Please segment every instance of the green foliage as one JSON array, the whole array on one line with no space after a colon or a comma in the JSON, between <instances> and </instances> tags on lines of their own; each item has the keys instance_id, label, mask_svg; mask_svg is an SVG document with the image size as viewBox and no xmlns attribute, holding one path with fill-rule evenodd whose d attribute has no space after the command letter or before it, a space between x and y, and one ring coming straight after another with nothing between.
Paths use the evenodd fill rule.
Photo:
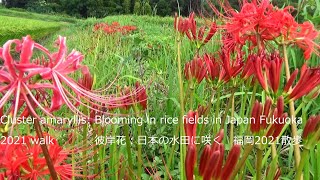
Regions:
<instances>
[{"instance_id":1,"label":"green foliage","mask_svg":"<svg viewBox=\"0 0 320 180\"><path fill-rule=\"evenodd\" d=\"M131 8L131 1L129 0L124 0L123 2L123 6L124 12L125 14L129 14L131 12L130 8L131 10L130 6Z\"/></svg>"},{"instance_id":2,"label":"green foliage","mask_svg":"<svg viewBox=\"0 0 320 180\"><path fill-rule=\"evenodd\" d=\"M135 3L133 13L137 15L141 14L141 4L140 0L137 0Z\"/></svg>"},{"instance_id":3,"label":"green foliage","mask_svg":"<svg viewBox=\"0 0 320 180\"><path fill-rule=\"evenodd\" d=\"M160 0L157 5L157 13L158 13L157 15L163 16L170 15L171 9L170 4L165 0Z\"/></svg>"},{"instance_id":4,"label":"green foliage","mask_svg":"<svg viewBox=\"0 0 320 180\"><path fill-rule=\"evenodd\" d=\"M47 15L35 13L28 12L22 9L16 8L12 8L8 9L6 8L0 7L0 15L3 16L17 17L21 17L29 19L39 20L53 22L63 22L74 23L80 20L77 19L69 16L63 15Z\"/></svg>"},{"instance_id":5,"label":"green foliage","mask_svg":"<svg viewBox=\"0 0 320 180\"><path fill-rule=\"evenodd\" d=\"M21 37L28 35L28 34L32 36L32 38L37 40L42 38L60 29L60 28L62 24L61 23L53 22L48 22L36 20L14 17L0 16L0 41L1 47L4 42L5 42L10 39L21 39Z\"/></svg>"},{"instance_id":6,"label":"green foliage","mask_svg":"<svg viewBox=\"0 0 320 180\"><path fill-rule=\"evenodd\" d=\"M147 15L151 15L152 13L152 9L149 3L150 2L146 2L144 5L144 14Z\"/></svg>"}]
</instances>

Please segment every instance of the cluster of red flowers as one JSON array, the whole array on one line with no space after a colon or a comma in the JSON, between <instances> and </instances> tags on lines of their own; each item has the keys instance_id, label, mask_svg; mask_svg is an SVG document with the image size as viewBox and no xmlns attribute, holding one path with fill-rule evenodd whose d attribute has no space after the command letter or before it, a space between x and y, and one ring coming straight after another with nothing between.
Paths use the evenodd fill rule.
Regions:
<instances>
[{"instance_id":1,"label":"cluster of red flowers","mask_svg":"<svg viewBox=\"0 0 320 180\"><path fill-rule=\"evenodd\" d=\"M315 116L314 114L314 116L310 116L306 124L302 134L302 138L307 139L309 137L310 137L319 131L320 125L320 115Z\"/></svg>"},{"instance_id":2,"label":"cluster of red flowers","mask_svg":"<svg viewBox=\"0 0 320 180\"><path fill-rule=\"evenodd\" d=\"M184 35L185 34L189 39L190 40L196 43L197 48L200 48L204 45L210 41L213 36L217 31L217 27L216 23L212 22L207 33L206 33L206 29L209 28L205 26L201 26L197 33L197 26L196 22L194 18L195 14L192 12L188 18L184 19L181 17L175 16L174 25L174 29L178 31Z\"/></svg>"},{"instance_id":3,"label":"cluster of red flowers","mask_svg":"<svg viewBox=\"0 0 320 180\"><path fill-rule=\"evenodd\" d=\"M312 53L319 55L320 46L313 42L319 34L310 22L300 24L296 22L290 12L293 7L286 7L282 9L277 8L272 5L269 0L256 0L248 1L244 0L240 11L238 12L232 8L228 2L220 3L225 10L226 14L222 14L212 5L213 10L222 17L225 21L223 25L216 25L213 21L207 33L205 31L207 27L203 26L198 29L194 17L194 12L187 18L175 17L174 28L180 33L180 37L185 35L191 42L195 42L197 50L193 59L185 64L184 71L184 75L188 82L190 88L194 88L194 85L200 83L205 79L209 82L216 88L228 82L237 78L244 81L251 80L251 85L258 82L266 93L267 97L265 104L256 101L252 106L251 116L254 121L250 123L250 131L259 135L271 136L275 138L280 134L284 126L283 119L288 118L288 114L284 112L285 106L284 104L310 94L313 98L319 95L320 89L316 87L320 86L320 68L314 68L308 67L306 62L300 69L300 76L298 77L299 70L295 70L292 74L287 73L287 83L282 82L282 70L285 60L284 58L285 54L280 54L276 49L282 46L296 45L304 51L304 57L306 60L310 58ZM224 149L223 144L218 146L214 145L205 147L200 160L199 173L205 179L228 179L236 162L239 157L240 151L240 146L233 146L227 159L225 167L222 166ZM199 49L207 43L213 36L218 29L222 29L221 48L217 53L211 55L207 54L201 55ZM188 144L186 160L186 173L187 179L193 179L194 172L197 156L197 146L192 142ZM196 137L196 124L188 124L188 118L197 119L199 115L197 111L189 111L186 119L184 128L187 136L192 137ZM304 138L308 137L308 134L314 133L319 125L319 116L312 116L305 127ZM250 52L248 55L244 49L245 44L250 46ZM270 118L277 119L271 124L267 124ZM234 86L237 81L233 81ZM265 120L260 119L264 116ZM228 171L224 170L227 166ZM266 49L267 46L272 48Z\"/></svg>"},{"instance_id":4,"label":"cluster of red flowers","mask_svg":"<svg viewBox=\"0 0 320 180\"><path fill-rule=\"evenodd\" d=\"M206 144L200 158L199 167L199 173L203 178L205 180L209 180L213 178L218 179L229 179L232 173L232 170L235 166L240 156L241 149L240 145L233 145L226 160L224 164L224 145L221 143L223 139L224 135L224 131L220 130L211 146ZM186 174L187 180L193 180L194 170L197 159L197 148L195 143L196 137L196 132L198 120L198 111L189 111L184 121L184 127L186 135L189 137L190 143L188 144L186 157L185 162Z\"/></svg>"},{"instance_id":5,"label":"cluster of red flowers","mask_svg":"<svg viewBox=\"0 0 320 180\"><path fill-rule=\"evenodd\" d=\"M144 87L138 82L136 82L134 89L127 87L126 87L120 91L120 96L124 98L119 98L114 100L114 103L112 103L113 101L111 98L111 102L108 106L108 110L112 110L117 108L126 110L130 109L133 105L139 105L143 111L144 110L147 108L147 95L145 87ZM132 94L132 92L137 92L134 94Z\"/></svg>"},{"instance_id":6,"label":"cluster of red flowers","mask_svg":"<svg viewBox=\"0 0 320 180\"><path fill-rule=\"evenodd\" d=\"M41 149L40 142L44 141L35 136L18 136L13 143L9 137L4 141L0 144L0 179L45 179L50 177L50 173L47 167L46 161ZM58 144L57 140L47 134L44 139L51 142L48 146L49 153L58 176L62 179L68 180L75 176L82 177L82 174L74 174L78 171L73 171L72 165L67 162L70 152L65 150Z\"/></svg>"},{"instance_id":7,"label":"cluster of red flowers","mask_svg":"<svg viewBox=\"0 0 320 180\"><path fill-rule=\"evenodd\" d=\"M253 117L252 121L250 123L250 128L251 132L255 133L259 133L260 131L264 131L268 129L268 131L266 131L266 137L272 136L274 140L281 132L285 124L284 119L288 117L288 113L284 113L284 101L283 97L279 97L276 104L276 108L272 109L272 101L269 97L266 101L264 105L263 105L258 101L256 101L253 107L251 117ZM269 129L268 125L271 123L267 123L268 119L270 119L270 118L274 119L275 123L271 124Z\"/></svg>"},{"instance_id":8,"label":"cluster of red flowers","mask_svg":"<svg viewBox=\"0 0 320 180\"><path fill-rule=\"evenodd\" d=\"M10 112L13 118L19 117L20 109L26 109L35 118L40 119L38 113L37 108L43 112L47 117L55 117L53 112L60 109L62 105L66 105L70 111L86 119L92 120L88 115L79 110L78 106L82 105L92 110L104 113L101 109L109 106L123 106L125 102L127 106L139 102L146 102L146 95L142 96L140 95L144 87L140 85L129 93L120 97L104 95L98 92L92 90L93 81L87 66L80 64L83 60L83 56L80 52L73 50L69 55L67 54L66 39L60 36L57 41L58 51L51 54L48 49L35 42L28 36L21 40L9 40L0 50L0 60L3 60L3 65L0 71L1 92L3 95L0 100L0 109L5 112ZM38 49L45 55L40 59L31 60L34 49ZM16 50L20 55L20 60L14 60L11 54L11 50L12 44L15 44ZM72 73L79 71L83 74L83 78L78 82L72 78ZM141 98L137 101L124 102L123 99L135 96ZM4 104L11 101L13 99L11 109L5 108ZM142 107L146 108L145 103Z\"/></svg>"},{"instance_id":9,"label":"cluster of red flowers","mask_svg":"<svg viewBox=\"0 0 320 180\"><path fill-rule=\"evenodd\" d=\"M114 34L116 33L127 34L136 30L137 28L136 26L130 25L121 26L118 22L114 22L110 24L106 23L98 23L94 25L94 31L102 31L107 34Z\"/></svg>"},{"instance_id":10,"label":"cluster of red flowers","mask_svg":"<svg viewBox=\"0 0 320 180\"><path fill-rule=\"evenodd\" d=\"M269 0L252 0L252 2L244 1L241 9L239 12L235 10L229 5L223 5L227 14L227 16L220 14L226 20L226 24L221 28L225 29L228 35L224 40L224 44L237 44L241 46L250 41L255 46L260 46L265 47L265 43L268 41L281 41L281 43L290 44L295 44L303 50L305 59L309 59L312 52L319 54L320 46L313 42L319 34L311 22L305 22L300 25L290 13L293 7L289 6L282 9L273 6ZM228 46L232 48L236 46ZM219 12L212 6L216 10L217 14Z\"/></svg>"}]
</instances>

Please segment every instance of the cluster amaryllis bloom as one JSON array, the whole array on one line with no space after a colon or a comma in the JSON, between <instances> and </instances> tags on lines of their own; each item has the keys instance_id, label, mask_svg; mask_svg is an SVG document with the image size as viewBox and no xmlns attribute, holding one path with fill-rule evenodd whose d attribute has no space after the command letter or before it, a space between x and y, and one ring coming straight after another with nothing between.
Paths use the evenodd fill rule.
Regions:
<instances>
[{"instance_id":1,"label":"cluster amaryllis bloom","mask_svg":"<svg viewBox=\"0 0 320 180\"><path fill-rule=\"evenodd\" d=\"M98 31L102 30L104 33L109 34L121 33L122 34L127 34L136 30L137 30L137 27L132 25L128 25L122 26L117 22L114 22L110 24L108 23L98 23L94 25L94 31Z\"/></svg>"},{"instance_id":2,"label":"cluster amaryllis bloom","mask_svg":"<svg viewBox=\"0 0 320 180\"><path fill-rule=\"evenodd\" d=\"M231 79L237 76L242 70L244 66L243 59L240 51L236 55L235 59L232 59L231 56L230 51L226 49L222 49L219 53L219 56L221 60L221 63L222 69L219 76L220 76L219 79L225 81L223 82L227 82Z\"/></svg>"},{"instance_id":3,"label":"cluster amaryllis bloom","mask_svg":"<svg viewBox=\"0 0 320 180\"><path fill-rule=\"evenodd\" d=\"M305 64L300 68L300 76L297 82L295 84L299 70L297 69L292 73L287 83L281 84L281 79L283 60L278 53L273 53L269 55L262 53L259 55L254 55L254 58L248 58L248 64L253 64L254 70L254 75L263 89L267 92L276 96L282 94L290 100L295 100L300 98L311 93L319 87L320 83L320 67L315 68L309 67ZM245 68L246 72L241 77L247 77L252 74L252 67L249 67L247 64ZM317 92L315 92L315 97ZM292 89L289 88L292 87Z\"/></svg>"},{"instance_id":4,"label":"cluster amaryllis bloom","mask_svg":"<svg viewBox=\"0 0 320 180\"><path fill-rule=\"evenodd\" d=\"M202 57L197 57L195 58L189 62L186 63L184 69L184 74L186 79L190 81L196 80L197 83L201 83L204 78L205 78L207 74L207 70L205 62Z\"/></svg>"},{"instance_id":5,"label":"cluster amaryllis bloom","mask_svg":"<svg viewBox=\"0 0 320 180\"><path fill-rule=\"evenodd\" d=\"M199 116L197 111L192 111L190 110L187 115L184 119L184 125L185 133L188 138L189 142L187 147L186 160L185 162L186 174L188 180L189 180L191 176L193 180L193 178L194 168L197 157L197 150L195 142L196 138L196 130Z\"/></svg>"},{"instance_id":6,"label":"cluster amaryllis bloom","mask_svg":"<svg viewBox=\"0 0 320 180\"><path fill-rule=\"evenodd\" d=\"M295 70L292 74L284 90L285 92L289 94L288 97L291 100L295 100L300 98L313 92L316 88L320 86L320 67L316 68L310 68L305 65L301 68L300 73L300 77L296 84L293 86L292 90L289 89L292 85L298 73L298 70Z\"/></svg>"},{"instance_id":7,"label":"cluster amaryllis bloom","mask_svg":"<svg viewBox=\"0 0 320 180\"><path fill-rule=\"evenodd\" d=\"M220 64L221 64L214 56L207 54L206 53L203 57L204 60L206 64L207 72L208 72L206 76L206 79L211 82L215 81L215 79L217 79L219 77L221 70L220 71L221 67Z\"/></svg>"},{"instance_id":8,"label":"cluster amaryllis bloom","mask_svg":"<svg viewBox=\"0 0 320 180\"><path fill-rule=\"evenodd\" d=\"M320 125L320 115L312 115L314 116L310 116L305 126L302 134L302 138L304 139L308 139L308 137L313 135L319 131Z\"/></svg>"},{"instance_id":9,"label":"cluster amaryllis bloom","mask_svg":"<svg viewBox=\"0 0 320 180\"><path fill-rule=\"evenodd\" d=\"M277 101L276 106L275 108L272 108L272 101L269 97L266 101L264 105L262 104L258 101L256 101L253 107L251 116L252 118L250 122L250 129L252 133L258 133L262 132L268 137L273 136L271 137L276 138L280 133L285 125L286 121L285 120L288 116L288 114L284 112L284 99L283 97L279 97Z\"/></svg>"},{"instance_id":10,"label":"cluster amaryllis bloom","mask_svg":"<svg viewBox=\"0 0 320 180\"><path fill-rule=\"evenodd\" d=\"M283 39L285 44L295 44L303 50L305 59L309 59L312 52L319 54L320 46L313 41L318 37L318 32L310 22L306 22L299 24L291 14L293 7L289 6L282 9L273 6L269 0L254 0L250 2L245 0L243 0L241 10L239 11L234 10L226 1L219 3L224 7L226 15L222 14L211 4L211 6L216 13L224 17L226 24L222 27L228 35L224 42L228 42L230 50L234 50L236 44L242 46L249 42L251 43L253 47L260 46L259 49L263 49L268 41L275 41L277 42L282 41L281 36Z\"/></svg>"},{"instance_id":11,"label":"cluster amaryllis bloom","mask_svg":"<svg viewBox=\"0 0 320 180\"><path fill-rule=\"evenodd\" d=\"M48 49L33 41L29 35L20 40L16 39L7 41L0 50L0 59L3 63L0 69L0 91L2 95L0 101L0 107L5 112L9 111L7 107L13 107L12 114L9 115L14 119L19 116L20 109L28 108L31 115L39 120L41 115L54 118L53 112L59 110L62 105L66 106L72 113L80 117L89 121L94 120L89 116L83 112L76 106L81 105L91 110L95 110L100 111L101 107L118 104L114 102L122 102L122 100L139 92L142 88L137 88L127 95L115 98L111 96L99 94L108 90L97 91L91 90L78 83L73 77L74 73L78 72L84 74L90 74L88 67L82 64L83 56L80 52L74 50L68 54L66 43L66 38L59 36L57 41L58 51L51 53ZM42 58L33 59L35 49L42 53ZM36 95L45 93L45 101L40 100ZM13 56L11 50L14 45L16 53L20 56ZM8 103L12 106L7 106Z\"/></svg>"},{"instance_id":12,"label":"cluster amaryllis bloom","mask_svg":"<svg viewBox=\"0 0 320 180\"><path fill-rule=\"evenodd\" d=\"M119 98L111 98L110 100L110 104L107 106L109 110L119 109L128 110L132 107L132 106L137 105L143 110L146 110L147 108L147 97L146 88L143 86L138 82L136 82L134 88L126 87L120 90L120 96L126 97L119 100ZM137 92L133 94L132 92Z\"/></svg>"},{"instance_id":13,"label":"cluster amaryllis bloom","mask_svg":"<svg viewBox=\"0 0 320 180\"><path fill-rule=\"evenodd\" d=\"M179 31L180 33L184 35L185 34L188 38L190 41L195 42L198 49L200 48L211 40L214 35L217 31L217 26L215 22L211 22L210 27L205 26L201 26L198 30L197 28L197 24L194 18L195 14L194 12L190 13L190 14L188 18L184 19L181 17L175 16L174 26L175 30Z\"/></svg>"},{"instance_id":14,"label":"cluster amaryllis bloom","mask_svg":"<svg viewBox=\"0 0 320 180\"><path fill-rule=\"evenodd\" d=\"M42 150L40 146L41 139L36 136L16 136L15 143L11 142L10 138L8 138L0 144L0 179L45 179L50 177L50 173L47 167L46 161L43 155ZM58 143L56 139L47 134L43 137L47 140L45 141L50 141L48 147L51 159L54 166L57 174L59 178L67 180L70 179L70 180L74 177L85 178L81 173L82 170L77 167L72 167L69 155L71 154L70 150L64 150ZM93 178L94 174L86 177L87 178Z\"/></svg>"},{"instance_id":15,"label":"cluster amaryllis bloom","mask_svg":"<svg viewBox=\"0 0 320 180\"><path fill-rule=\"evenodd\" d=\"M268 92L270 87L271 91L276 94L277 93L280 86L280 81L281 77L282 67L283 60L278 53L275 52L267 56L264 52L259 55L255 56L256 60L253 60L253 64L254 66L256 79L258 80L262 88ZM263 73L265 72L266 74Z\"/></svg>"},{"instance_id":16,"label":"cluster amaryllis bloom","mask_svg":"<svg viewBox=\"0 0 320 180\"><path fill-rule=\"evenodd\" d=\"M201 83L204 78L205 78L210 82L214 83L217 78L219 82L223 82L222 81L226 82L230 81L230 79L234 78L241 73L241 72L243 68L243 60L239 53L235 59L231 59L230 55L228 52L222 51L217 58L212 55L206 54L205 53L202 57L198 56L196 58L185 64L184 73L185 76L187 80L191 81L196 80L197 83Z\"/></svg>"},{"instance_id":17,"label":"cluster amaryllis bloom","mask_svg":"<svg viewBox=\"0 0 320 180\"><path fill-rule=\"evenodd\" d=\"M211 145L206 145L203 150L200 158L199 165L199 175L203 177L204 180L211 180L212 178L217 179L229 179L232 173L232 169L235 167L240 156L241 149L240 145L233 145L229 153L225 162L224 161L225 148L223 144L221 144L224 135L224 131L220 129L220 132L216 135L215 140ZM188 155L186 157L186 162L190 162L190 166L186 166L186 176L188 180L193 180L193 169L196 163L193 158L191 162Z\"/></svg>"}]
</instances>

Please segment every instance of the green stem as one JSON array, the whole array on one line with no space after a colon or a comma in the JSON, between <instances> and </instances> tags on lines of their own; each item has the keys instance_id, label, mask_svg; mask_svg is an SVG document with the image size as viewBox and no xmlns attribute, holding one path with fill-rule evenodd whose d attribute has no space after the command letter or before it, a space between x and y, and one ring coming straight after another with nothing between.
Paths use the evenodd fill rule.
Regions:
<instances>
[{"instance_id":1,"label":"green stem","mask_svg":"<svg viewBox=\"0 0 320 180\"><path fill-rule=\"evenodd\" d=\"M220 89L218 86L217 93L217 100L215 110L215 118L214 122L218 120L220 117L219 118L220 114L219 116L220 109L220 105L221 99L220 101L221 94ZM218 127L214 125L213 128L213 134L215 134L217 132L215 128L216 127Z\"/></svg>"},{"instance_id":2,"label":"green stem","mask_svg":"<svg viewBox=\"0 0 320 180\"><path fill-rule=\"evenodd\" d=\"M83 174L85 178L87 175L87 162L85 161L87 154L85 150L82 155L83 162L82 164ZM88 126L88 125L86 122L83 128L83 146L86 147L87 147L87 136L88 130L87 132Z\"/></svg>"},{"instance_id":3,"label":"green stem","mask_svg":"<svg viewBox=\"0 0 320 180\"><path fill-rule=\"evenodd\" d=\"M220 129L224 129L225 123L230 107L232 104L232 102L234 98L234 94L236 89L234 87L232 88L231 97L230 95L229 100L223 116L221 125Z\"/></svg>"},{"instance_id":4,"label":"green stem","mask_svg":"<svg viewBox=\"0 0 320 180\"><path fill-rule=\"evenodd\" d=\"M285 65L286 80L288 81L289 80L291 75L290 70L287 53L287 49L286 45L283 44L283 53ZM297 143L294 144L294 148L295 166L295 167L297 171L300 161L301 157L300 153L299 144ZM295 121L291 121L291 126L292 136L294 137L298 137L297 126ZM290 101L289 103L289 107L290 113L292 119L295 119L296 114L295 113L294 101ZM291 90L291 87L290 88Z\"/></svg>"},{"instance_id":5,"label":"green stem","mask_svg":"<svg viewBox=\"0 0 320 180\"><path fill-rule=\"evenodd\" d=\"M178 70L179 87L180 97L179 95L180 103L180 119L179 124L180 136L184 136L184 124L183 120L184 112L184 92L182 76L181 57L181 49L180 51L181 46L181 42L182 41L178 40L177 47L177 52ZM181 142L180 145L180 179L183 180L184 180L184 173L185 175L184 166L185 148L185 144L184 146Z\"/></svg>"},{"instance_id":6,"label":"green stem","mask_svg":"<svg viewBox=\"0 0 320 180\"><path fill-rule=\"evenodd\" d=\"M256 99L256 93L258 85L257 83L256 83L253 88L253 91L251 97L250 106L247 107L253 107L254 104ZM246 117L250 117L252 112L252 108L247 108Z\"/></svg>"},{"instance_id":7,"label":"green stem","mask_svg":"<svg viewBox=\"0 0 320 180\"><path fill-rule=\"evenodd\" d=\"M117 157L117 145L116 143L112 143L110 150L111 150L110 154L112 154L111 164L112 166L113 172L111 173L114 173L114 180L118 180L118 177L117 172L119 163L116 162L118 162ZM116 125L114 124L110 125L112 126L112 137L116 137Z\"/></svg>"},{"instance_id":8,"label":"green stem","mask_svg":"<svg viewBox=\"0 0 320 180\"><path fill-rule=\"evenodd\" d=\"M131 146L131 142L129 132L129 126L128 124L124 124L124 131L126 144L126 148L128 157L128 162L130 167L129 171L130 177L134 178L133 171L134 169L132 159Z\"/></svg>"},{"instance_id":9,"label":"green stem","mask_svg":"<svg viewBox=\"0 0 320 180\"><path fill-rule=\"evenodd\" d=\"M307 161L308 163L309 159L309 154L310 150L306 148L305 148L302 153L302 154L301 158L302 157L299 165L295 179L298 180L300 180L302 176L303 169Z\"/></svg>"},{"instance_id":10,"label":"green stem","mask_svg":"<svg viewBox=\"0 0 320 180\"><path fill-rule=\"evenodd\" d=\"M232 145L234 141L234 123L231 123L230 128L230 144ZM235 102L234 94L233 92L232 96L232 100L231 111L231 116L233 119L234 115L234 107L235 109L234 105L235 107L234 102L235 104L234 100Z\"/></svg>"},{"instance_id":11,"label":"green stem","mask_svg":"<svg viewBox=\"0 0 320 180\"><path fill-rule=\"evenodd\" d=\"M214 89L214 87L212 93L212 94L210 98L210 100L207 106L208 107L207 112L211 112L210 111L212 107L213 99L216 92ZM202 124L201 127L200 133L200 137L202 137L204 133L205 128L205 124ZM199 144L198 146L199 148L201 144ZM214 120L213 124L215 122ZM206 113L205 115L207 115Z\"/></svg>"},{"instance_id":12,"label":"green stem","mask_svg":"<svg viewBox=\"0 0 320 180\"><path fill-rule=\"evenodd\" d=\"M262 174L262 167L263 153L263 149L262 151L261 147L258 147L257 149L256 168L257 169L256 180L261 180Z\"/></svg>"}]
</instances>

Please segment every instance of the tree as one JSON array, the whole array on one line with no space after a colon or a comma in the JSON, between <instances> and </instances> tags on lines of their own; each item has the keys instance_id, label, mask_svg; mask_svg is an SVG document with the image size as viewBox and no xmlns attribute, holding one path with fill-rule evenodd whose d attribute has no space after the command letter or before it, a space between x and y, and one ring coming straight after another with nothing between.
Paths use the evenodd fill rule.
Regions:
<instances>
[{"instance_id":1,"label":"tree","mask_svg":"<svg viewBox=\"0 0 320 180\"><path fill-rule=\"evenodd\" d=\"M146 1L144 5L144 14L147 15L151 15L152 13L152 8L149 3L149 1Z\"/></svg>"},{"instance_id":2,"label":"tree","mask_svg":"<svg viewBox=\"0 0 320 180\"><path fill-rule=\"evenodd\" d=\"M171 15L171 8L169 3L165 0L159 0L159 2L157 4L157 9L158 15L163 16Z\"/></svg>"},{"instance_id":3,"label":"tree","mask_svg":"<svg viewBox=\"0 0 320 180\"><path fill-rule=\"evenodd\" d=\"M131 9L130 11L131 7L131 0L124 0L123 5L124 13L128 14L131 13Z\"/></svg>"},{"instance_id":4,"label":"tree","mask_svg":"<svg viewBox=\"0 0 320 180\"><path fill-rule=\"evenodd\" d=\"M141 14L141 4L140 0L137 0L135 3L133 13L138 15Z\"/></svg>"}]
</instances>

